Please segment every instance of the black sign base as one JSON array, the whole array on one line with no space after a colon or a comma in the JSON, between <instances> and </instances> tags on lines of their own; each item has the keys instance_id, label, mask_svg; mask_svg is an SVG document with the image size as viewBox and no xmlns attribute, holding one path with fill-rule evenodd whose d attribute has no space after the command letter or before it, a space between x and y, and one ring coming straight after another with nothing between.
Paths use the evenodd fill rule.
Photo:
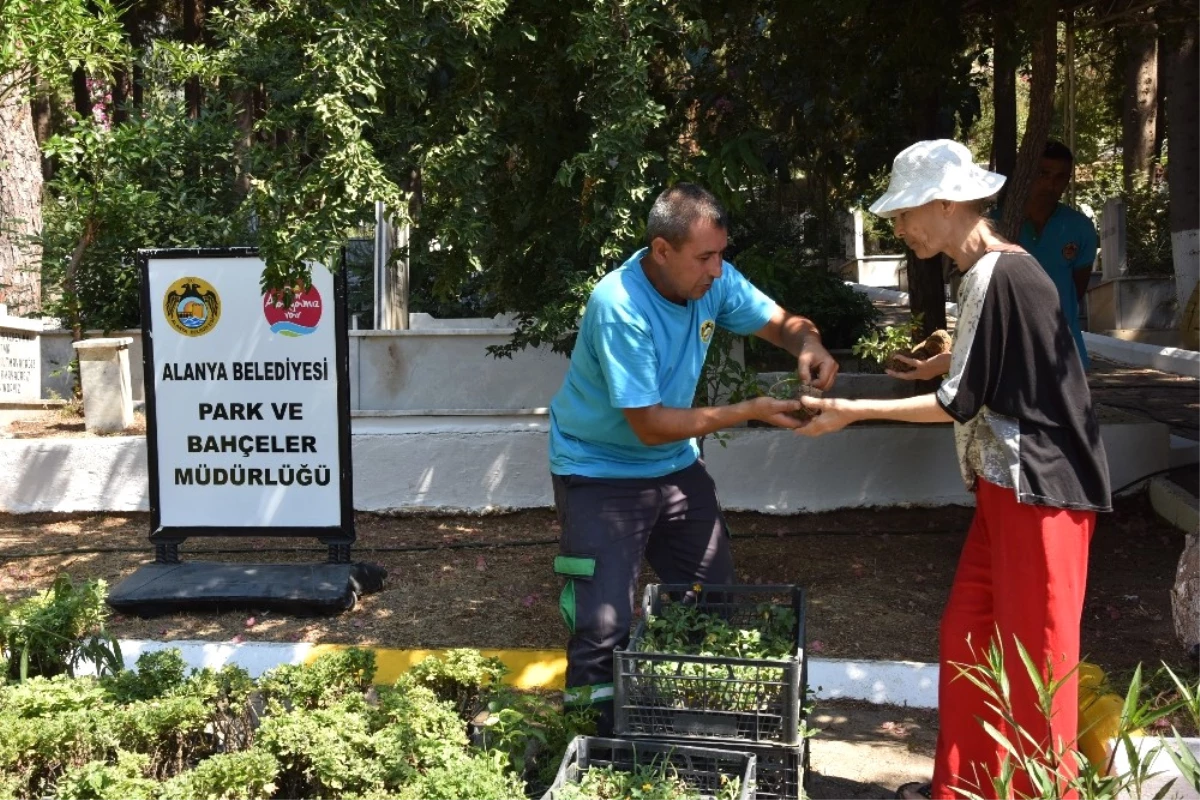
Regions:
<instances>
[{"instance_id":1,"label":"black sign base","mask_svg":"<svg viewBox=\"0 0 1200 800\"><path fill-rule=\"evenodd\" d=\"M208 562L146 564L110 591L107 603L119 612L144 617L191 611L272 610L299 616L334 614L351 609L356 605L358 597L380 590L387 572L380 566L365 563L254 564Z\"/></svg>"}]
</instances>

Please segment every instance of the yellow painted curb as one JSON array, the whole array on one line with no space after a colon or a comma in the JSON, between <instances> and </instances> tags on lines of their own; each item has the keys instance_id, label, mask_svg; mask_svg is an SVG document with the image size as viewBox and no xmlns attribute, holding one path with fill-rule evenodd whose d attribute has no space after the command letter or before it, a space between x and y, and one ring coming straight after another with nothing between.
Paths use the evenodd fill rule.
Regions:
<instances>
[{"instance_id":1,"label":"yellow painted curb","mask_svg":"<svg viewBox=\"0 0 1200 800\"><path fill-rule=\"evenodd\" d=\"M486 657L496 657L509 669L504 682L520 689L560 690L564 687L567 662L564 650L500 649L479 651ZM362 647L375 652L377 668L375 683L380 685L391 684L402 674L429 656L444 656L447 650L408 650ZM310 663L323 654L349 649L352 645L321 644L314 645L305 659L305 663Z\"/></svg>"}]
</instances>

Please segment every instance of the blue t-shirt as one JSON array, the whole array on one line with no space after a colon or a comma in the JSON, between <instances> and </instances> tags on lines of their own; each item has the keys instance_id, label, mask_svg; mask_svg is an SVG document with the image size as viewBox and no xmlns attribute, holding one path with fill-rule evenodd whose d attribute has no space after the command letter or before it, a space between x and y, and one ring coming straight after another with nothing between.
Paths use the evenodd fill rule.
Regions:
<instances>
[{"instance_id":1,"label":"blue t-shirt","mask_svg":"<svg viewBox=\"0 0 1200 800\"><path fill-rule=\"evenodd\" d=\"M641 267L644 248L599 282L588 301L564 384L550 403L550 469L553 474L606 478L653 478L689 467L700 455L696 439L649 446L640 442L621 410L660 404L672 408L691 408L704 360L717 325L743 336L760 330L770 319L776 304L748 281L731 264L723 262L721 275L702 298L680 305L667 300L654 288Z\"/></svg>"},{"instance_id":2,"label":"blue t-shirt","mask_svg":"<svg viewBox=\"0 0 1200 800\"><path fill-rule=\"evenodd\" d=\"M1066 317L1085 369L1090 365L1080 326L1078 297L1074 282L1074 272L1094 263L1098 246L1098 238L1094 225L1085 215L1059 203L1047 221L1040 235L1036 235L1034 225L1027 219L1022 225L1018 243L1036 259L1055 284L1063 313Z\"/></svg>"}]
</instances>

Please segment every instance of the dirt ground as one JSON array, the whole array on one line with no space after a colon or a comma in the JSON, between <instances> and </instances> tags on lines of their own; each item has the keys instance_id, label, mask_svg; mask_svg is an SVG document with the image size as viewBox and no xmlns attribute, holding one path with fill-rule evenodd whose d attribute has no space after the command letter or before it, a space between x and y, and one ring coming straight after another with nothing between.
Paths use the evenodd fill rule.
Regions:
<instances>
[{"instance_id":1,"label":"dirt ground","mask_svg":"<svg viewBox=\"0 0 1200 800\"><path fill-rule=\"evenodd\" d=\"M146 432L146 420L143 412L139 410L134 412L134 424L129 428L113 434L95 434L87 431L81 409L74 405L67 405L59 408L35 411L10 412L6 415L0 411L0 438L14 438L18 439L45 438L85 437L111 435L128 436L144 436Z\"/></svg>"},{"instance_id":2,"label":"dirt ground","mask_svg":"<svg viewBox=\"0 0 1200 800\"><path fill-rule=\"evenodd\" d=\"M558 582L551 569L559 529L551 511L536 510L504 515L439 517L358 515L355 559L377 563L390 573L383 591L363 598L356 610L334 617L297 618L267 613L184 614L146 619L115 616L110 627L123 638L342 642L394 647L562 647L566 634L557 610ZM808 590L808 643L813 656L936 661L937 624L972 510L953 508L857 510L784 517L747 513L729 514L740 581L799 584ZM1173 635L1169 591L1183 545L1183 533L1157 518L1144 495L1120 499L1115 512L1101 517L1093 544L1082 646L1088 657L1110 670L1127 671L1139 662L1180 664L1185 659ZM10 602L48 587L60 571L79 579L99 577L114 585L153 558L147 514L0 515L0 594ZM191 539L180 549L184 559L265 563L320 561L324 551L306 542L263 539Z\"/></svg>"}]
</instances>

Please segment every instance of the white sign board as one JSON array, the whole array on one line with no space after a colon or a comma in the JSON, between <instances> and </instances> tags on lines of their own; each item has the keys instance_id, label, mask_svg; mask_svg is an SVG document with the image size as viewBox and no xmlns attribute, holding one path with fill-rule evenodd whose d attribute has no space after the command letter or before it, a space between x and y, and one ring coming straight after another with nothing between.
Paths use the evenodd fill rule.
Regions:
<instances>
[{"instance_id":1,"label":"white sign board","mask_svg":"<svg viewBox=\"0 0 1200 800\"><path fill-rule=\"evenodd\" d=\"M312 269L312 288L287 305L259 288L264 264L252 251L240 250L233 254L205 251L148 251L143 254L143 324L146 332L147 410L151 458L152 536L246 533L254 535L318 535L347 526L349 539L353 539L349 454L348 388L346 384L344 315L332 272L318 265Z\"/></svg>"},{"instance_id":2,"label":"white sign board","mask_svg":"<svg viewBox=\"0 0 1200 800\"><path fill-rule=\"evenodd\" d=\"M39 333L42 329L42 321L0 315L0 401L27 401L41 399L41 362Z\"/></svg>"}]
</instances>

